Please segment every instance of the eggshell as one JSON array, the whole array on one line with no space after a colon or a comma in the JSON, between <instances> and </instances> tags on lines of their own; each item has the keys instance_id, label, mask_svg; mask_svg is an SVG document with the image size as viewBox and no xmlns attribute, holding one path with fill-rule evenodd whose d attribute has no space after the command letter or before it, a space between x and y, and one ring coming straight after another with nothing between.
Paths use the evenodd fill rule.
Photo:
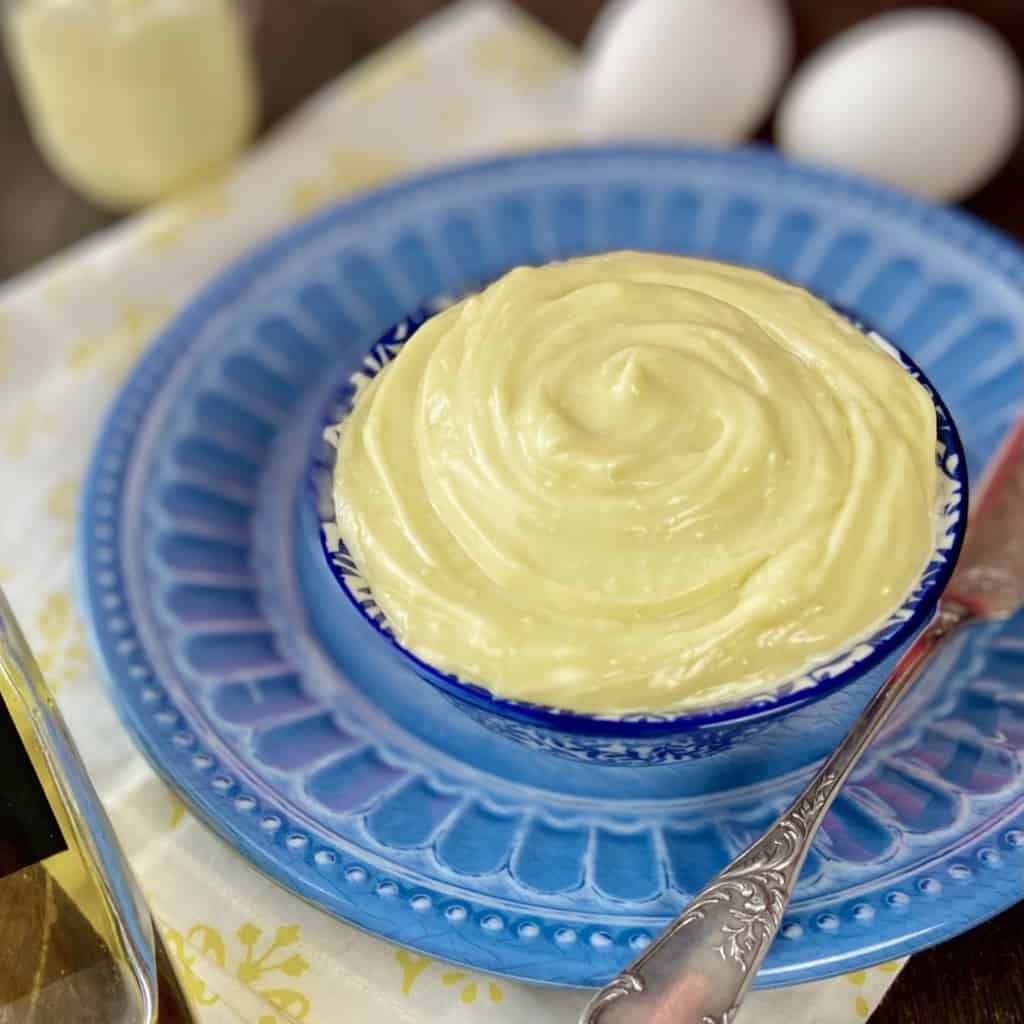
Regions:
<instances>
[{"instance_id":1,"label":"eggshell","mask_svg":"<svg viewBox=\"0 0 1024 1024\"><path fill-rule=\"evenodd\" d=\"M767 115L783 81L792 56L792 29L784 3L779 0L618 0L607 7L587 40L581 96L583 134L597 138L650 138L727 144L749 137Z\"/></svg>"},{"instance_id":2,"label":"eggshell","mask_svg":"<svg viewBox=\"0 0 1024 1024\"><path fill-rule=\"evenodd\" d=\"M899 11L870 19L829 43L797 72L781 102L775 128L778 144L786 154L847 169L932 199L953 200L976 190L996 172L1014 148L1019 135L1022 109L1021 70L1012 51L993 29L971 16L951 10Z\"/></svg>"}]
</instances>

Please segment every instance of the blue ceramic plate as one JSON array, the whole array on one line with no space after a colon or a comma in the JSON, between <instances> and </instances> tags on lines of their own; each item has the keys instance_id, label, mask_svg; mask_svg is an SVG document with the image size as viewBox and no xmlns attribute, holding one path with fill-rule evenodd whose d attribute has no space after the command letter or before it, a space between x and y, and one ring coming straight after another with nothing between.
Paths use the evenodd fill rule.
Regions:
<instances>
[{"instance_id":1,"label":"blue ceramic plate","mask_svg":"<svg viewBox=\"0 0 1024 1024\"><path fill-rule=\"evenodd\" d=\"M839 723L867 698L854 686L833 696L837 724L801 728L801 709L730 751L701 761L637 768L575 764L487 733L403 665L352 607L326 615L299 569L310 550L300 519L308 439L325 404L386 328L439 293L456 293L513 265L620 247L666 249L752 264L798 282L880 330L918 361L953 409L975 480L1016 415L1024 392L1024 258L1015 246L969 219L847 178L794 166L767 152L713 153L678 149L632 148L547 153L452 169L392 187L319 216L254 253L212 286L154 344L129 380L101 436L83 500L83 586L94 639L123 718L147 756L201 816L268 874L322 908L383 936L434 955L524 980L597 986L632 959L707 878L771 821L839 735ZM1024 896L1024 616L1002 626L978 628L954 643L916 688L828 817L758 984L782 985L863 967L953 936Z\"/></svg>"}]
</instances>

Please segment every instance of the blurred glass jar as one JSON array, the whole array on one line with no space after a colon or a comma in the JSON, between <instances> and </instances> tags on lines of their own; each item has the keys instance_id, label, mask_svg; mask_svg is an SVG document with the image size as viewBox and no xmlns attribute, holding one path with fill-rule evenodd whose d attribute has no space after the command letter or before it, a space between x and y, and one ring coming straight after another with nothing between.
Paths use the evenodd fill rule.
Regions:
<instances>
[{"instance_id":1,"label":"blurred glass jar","mask_svg":"<svg viewBox=\"0 0 1024 1024\"><path fill-rule=\"evenodd\" d=\"M75 188L100 205L116 209L138 207L190 184L234 156L251 136L258 114L256 79L245 12L241 0L2 0L10 61L34 137L53 168Z\"/></svg>"}]
</instances>

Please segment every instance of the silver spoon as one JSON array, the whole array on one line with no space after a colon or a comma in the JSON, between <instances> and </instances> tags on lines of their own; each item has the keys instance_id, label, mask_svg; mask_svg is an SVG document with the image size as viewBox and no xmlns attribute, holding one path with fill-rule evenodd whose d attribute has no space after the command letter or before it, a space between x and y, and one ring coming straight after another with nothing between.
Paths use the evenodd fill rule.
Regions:
<instances>
[{"instance_id":1,"label":"silver spoon","mask_svg":"<svg viewBox=\"0 0 1024 1024\"><path fill-rule=\"evenodd\" d=\"M811 782L768 831L706 885L660 937L644 953L593 997L580 1018L580 1024L732 1024L779 927L811 843L831 803L866 749L888 720L892 711L948 637L967 623L1006 619L1024 604L1024 423L1019 422L997 456L973 513L963 552L931 624L919 636Z\"/></svg>"}]
</instances>

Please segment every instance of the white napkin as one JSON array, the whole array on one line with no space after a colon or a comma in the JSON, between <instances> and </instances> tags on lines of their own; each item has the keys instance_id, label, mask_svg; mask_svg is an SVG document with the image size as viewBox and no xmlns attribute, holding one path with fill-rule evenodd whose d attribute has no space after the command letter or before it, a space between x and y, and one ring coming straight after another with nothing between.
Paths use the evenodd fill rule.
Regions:
<instances>
[{"instance_id":1,"label":"white napkin","mask_svg":"<svg viewBox=\"0 0 1024 1024\"><path fill-rule=\"evenodd\" d=\"M108 703L87 652L73 595L73 552L78 490L98 423L119 382L157 328L205 281L258 240L337 196L434 163L510 147L534 146L571 139L572 53L544 29L497 0L466 0L423 24L314 98L225 177L91 240L0 289L0 473L5 508L0 527L0 577L37 653L181 970L202 1024L310 1022L470 1022L564 1024L575 1020L587 996L487 977L392 946L324 915L266 879L185 810L134 749ZM833 980L750 996L741 1020L763 1024L841 1024L867 1019L901 966L895 963Z\"/></svg>"}]
</instances>

